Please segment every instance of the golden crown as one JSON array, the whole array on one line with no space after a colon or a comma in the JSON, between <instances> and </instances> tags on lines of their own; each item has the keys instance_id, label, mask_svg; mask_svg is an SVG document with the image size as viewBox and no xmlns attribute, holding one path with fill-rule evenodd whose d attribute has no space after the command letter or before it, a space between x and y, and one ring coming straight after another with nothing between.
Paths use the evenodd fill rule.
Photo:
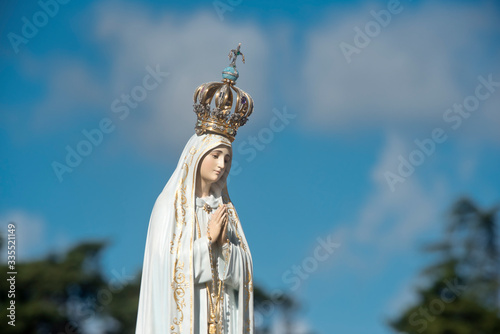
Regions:
<instances>
[{"instance_id":1,"label":"golden crown","mask_svg":"<svg viewBox=\"0 0 500 334\"><path fill-rule=\"evenodd\" d=\"M246 123L253 110L253 100L250 95L239 88L235 87L235 83L239 76L236 66L236 60L238 56L242 56L243 63L245 63L244 55L240 52L241 42L238 47L230 51L228 59L232 60L229 66L224 69L222 73L223 78L221 82L211 82L202 84L195 90L194 97L194 111L197 115L197 122L195 128L196 135L200 135L207 132L214 132L226 136L231 142L234 141L238 128ZM231 112L234 103L233 92L236 94L236 98L234 112ZM214 98L215 107L211 109L211 103Z\"/></svg>"}]
</instances>

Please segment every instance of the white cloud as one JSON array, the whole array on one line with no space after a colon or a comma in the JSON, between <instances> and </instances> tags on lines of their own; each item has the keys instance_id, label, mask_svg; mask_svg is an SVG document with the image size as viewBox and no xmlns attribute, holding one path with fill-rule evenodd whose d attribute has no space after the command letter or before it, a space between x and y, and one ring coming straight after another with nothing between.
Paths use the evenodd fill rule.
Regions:
<instances>
[{"instance_id":1,"label":"white cloud","mask_svg":"<svg viewBox=\"0 0 500 334\"><path fill-rule=\"evenodd\" d=\"M43 218L38 215L26 212L22 210L12 210L0 216L0 224L2 227L2 233L4 237L3 243L3 250L5 250L7 246L15 245L16 258L16 262L22 262L40 256L45 251L46 241L46 223ZM15 243L7 244L7 228L12 222L15 226ZM6 258L6 251L3 251L2 258Z\"/></svg>"},{"instance_id":2,"label":"white cloud","mask_svg":"<svg viewBox=\"0 0 500 334\"><path fill-rule=\"evenodd\" d=\"M87 118L89 114L95 114L102 109L103 102L107 101L104 89L104 85L100 81L93 68L83 60L79 59L65 59L57 57L46 61L35 61L40 71L38 75L44 77L47 92L44 99L40 103L35 106L33 115L30 119L31 130L32 129L39 133L54 131L66 127L72 123L76 123Z\"/></svg>"},{"instance_id":3,"label":"white cloud","mask_svg":"<svg viewBox=\"0 0 500 334\"><path fill-rule=\"evenodd\" d=\"M307 54L303 70L305 95L309 113L307 126L328 131L357 131L368 126L405 132L429 127L436 122L440 123L443 112L454 103L461 103L466 96L474 92L478 76L493 73L495 78L500 78L500 70L491 54L492 47L491 34L499 30L495 11L490 5L464 4L441 4L430 2L411 7L407 2L402 1L402 13L392 15L391 22L372 38L369 44L351 57L351 63L347 62L339 46L343 41L354 46L355 26L364 29L366 23L374 20L369 11L385 9L381 4L372 4L349 11L336 11L308 33ZM487 125L492 117L498 121L499 117L494 108L487 107L481 118L480 125ZM474 134L483 135L481 126L476 126ZM488 126L491 133L495 130Z\"/></svg>"},{"instance_id":4,"label":"white cloud","mask_svg":"<svg viewBox=\"0 0 500 334\"><path fill-rule=\"evenodd\" d=\"M418 303L419 302L419 298L416 292L418 288L423 288L429 283L422 276L418 276L411 280L399 285L393 294L391 298L387 301L386 305L383 309L385 314L389 319L393 319L401 315L402 311Z\"/></svg>"},{"instance_id":5,"label":"white cloud","mask_svg":"<svg viewBox=\"0 0 500 334\"><path fill-rule=\"evenodd\" d=\"M382 249L403 247L415 241L415 237L424 232L432 226L439 215L440 209L437 205L447 196L446 186L436 181L430 190L426 190L418 179L418 169L414 174L409 176L404 183L396 184L395 191L391 190L384 175L387 170L395 171L399 162L397 158L400 154L404 155L408 151L400 138L395 135L390 135L387 140L387 144L382 152L378 162L372 171L372 178L376 188L361 211L359 224L356 234L359 240L363 240L381 243Z\"/></svg>"},{"instance_id":6,"label":"white cloud","mask_svg":"<svg viewBox=\"0 0 500 334\"><path fill-rule=\"evenodd\" d=\"M337 256L341 258L342 266L346 264L363 273L375 270L380 270L396 256L403 256L409 252L414 251L422 237L435 230L444 208L441 206L446 204L449 193L447 184L437 177L429 189L420 183L417 172L410 176L392 192L389 187L384 176L385 171L392 170L396 167L398 154L403 154L407 151L403 141L398 135L389 135L377 162L372 169L373 189L359 210L354 222L339 225L333 232L334 239L342 244ZM340 261L331 261L332 265L339 265Z\"/></svg>"},{"instance_id":7,"label":"white cloud","mask_svg":"<svg viewBox=\"0 0 500 334\"><path fill-rule=\"evenodd\" d=\"M41 258L50 253L56 254L66 251L74 244L68 235L60 231L50 232L48 230L49 224L42 215L30 212L23 209L11 209L0 214L0 226L2 226L2 235L3 239L2 250L6 250L7 242L6 242L8 226L11 222L15 224L15 240L16 262L22 262L29 261ZM3 251L1 257L6 261L7 252Z\"/></svg>"},{"instance_id":8,"label":"white cloud","mask_svg":"<svg viewBox=\"0 0 500 334\"><path fill-rule=\"evenodd\" d=\"M290 319L285 319L283 315L279 315L272 324L271 329L271 333L276 334L304 334L312 332L312 326L304 319L299 318L293 315Z\"/></svg>"}]
</instances>

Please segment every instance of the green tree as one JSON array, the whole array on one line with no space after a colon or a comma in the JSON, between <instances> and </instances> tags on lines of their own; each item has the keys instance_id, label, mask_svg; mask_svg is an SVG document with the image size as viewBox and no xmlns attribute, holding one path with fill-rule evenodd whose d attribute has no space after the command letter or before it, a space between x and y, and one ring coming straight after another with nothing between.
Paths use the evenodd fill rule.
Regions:
<instances>
[{"instance_id":1,"label":"green tree","mask_svg":"<svg viewBox=\"0 0 500 334\"><path fill-rule=\"evenodd\" d=\"M96 313L88 307L89 303L105 283L99 268L99 256L106 242L91 242L78 245L62 255L49 255L45 259L16 264L15 285L1 285L0 298L2 305L10 305L10 300L15 300L15 326L11 326L5 321L0 322L0 333L77 333L81 328L82 322ZM7 319L7 314L11 312L2 306L0 315L3 319ZM16 298L8 299L8 291L14 292ZM5 273L9 272L6 265L2 265L1 270Z\"/></svg>"},{"instance_id":2,"label":"green tree","mask_svg":"<svg viewBox=\"0 0 500 334\"><path fill-rule=\"evenodd\" d=\"M300 305L296 299L291 295L280 290L278 293L270 294L263 289L256 285L254 288L254 306L255 320L256 324L255 329L255 334L266 334L271 333L271 327L273 323L278 317L282 315L285 321L286 328L286 332L292 333L295 317L295 313L300 309Z\"/></svg>"},{"instance_id":3,"label":"green tree","mask_svg":"<svg viewBox=\"0 0 500 334\"><path fill-rule=\"evenodd\" d=\"M496 215L498 211L498 206L485 210L478 207L471 199L462 198L453 205L446 226L444 240L425 247L425 251L434 253L438 255L438 262L425 269L422 273L429 283L427 287L418 290L420 302L402 313L400 317L389 322L390 326L401 333L469 334L473 333L484 334L500 333L499 301L499 254Z\"/></svg>"}]
</instances>

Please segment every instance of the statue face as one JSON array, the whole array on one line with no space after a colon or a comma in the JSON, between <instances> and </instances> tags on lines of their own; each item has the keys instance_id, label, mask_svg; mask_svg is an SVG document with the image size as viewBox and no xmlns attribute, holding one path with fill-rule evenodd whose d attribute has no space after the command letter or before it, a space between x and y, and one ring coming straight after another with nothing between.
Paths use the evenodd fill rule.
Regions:
<instances>
[{"instance_id":1,"label":"statue face","mask_svg":"<svg viewBox=\"0 0 500 334\"><path fill-rule=\"evenodd\" d=\"M201 163L199 172L200 176L205 182L209 183L213 183L218 181L222 176L226 170L229 171L231 163L232 156L231 155L231 148L224 145L220 145L207 153L203 158Z\"/></svg>"}]
</instances>

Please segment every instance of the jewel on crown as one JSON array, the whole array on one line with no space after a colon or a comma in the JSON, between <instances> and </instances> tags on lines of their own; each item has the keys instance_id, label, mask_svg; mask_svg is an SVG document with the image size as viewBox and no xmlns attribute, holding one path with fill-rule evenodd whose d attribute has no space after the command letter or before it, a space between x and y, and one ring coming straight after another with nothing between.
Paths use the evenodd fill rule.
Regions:
<instances>
[{"instance_id":1,"label":"jewel on crown","mask_svg":"<svg viewBox=\"0 0 500 334\"><path fill-rule=\"evenodd\" d=\"M238 128L246 123L253 110L253 100L249 94L236 87L235 83L239 76L236 66L236 60L238 56L242 56L242 62L245 63L245 56L240 52L241 42L238 47L230 51L229 56L231 64L222 71L222 82L211 82L200 85L195 91L194 96L194 111L197 115L197 122L195 128L196 135L200 135L207 132L214 132L226 136L231 142L234 141ZM214 100L215 107L211 107L212 100Z\"/></svg>"}]
</instances>

